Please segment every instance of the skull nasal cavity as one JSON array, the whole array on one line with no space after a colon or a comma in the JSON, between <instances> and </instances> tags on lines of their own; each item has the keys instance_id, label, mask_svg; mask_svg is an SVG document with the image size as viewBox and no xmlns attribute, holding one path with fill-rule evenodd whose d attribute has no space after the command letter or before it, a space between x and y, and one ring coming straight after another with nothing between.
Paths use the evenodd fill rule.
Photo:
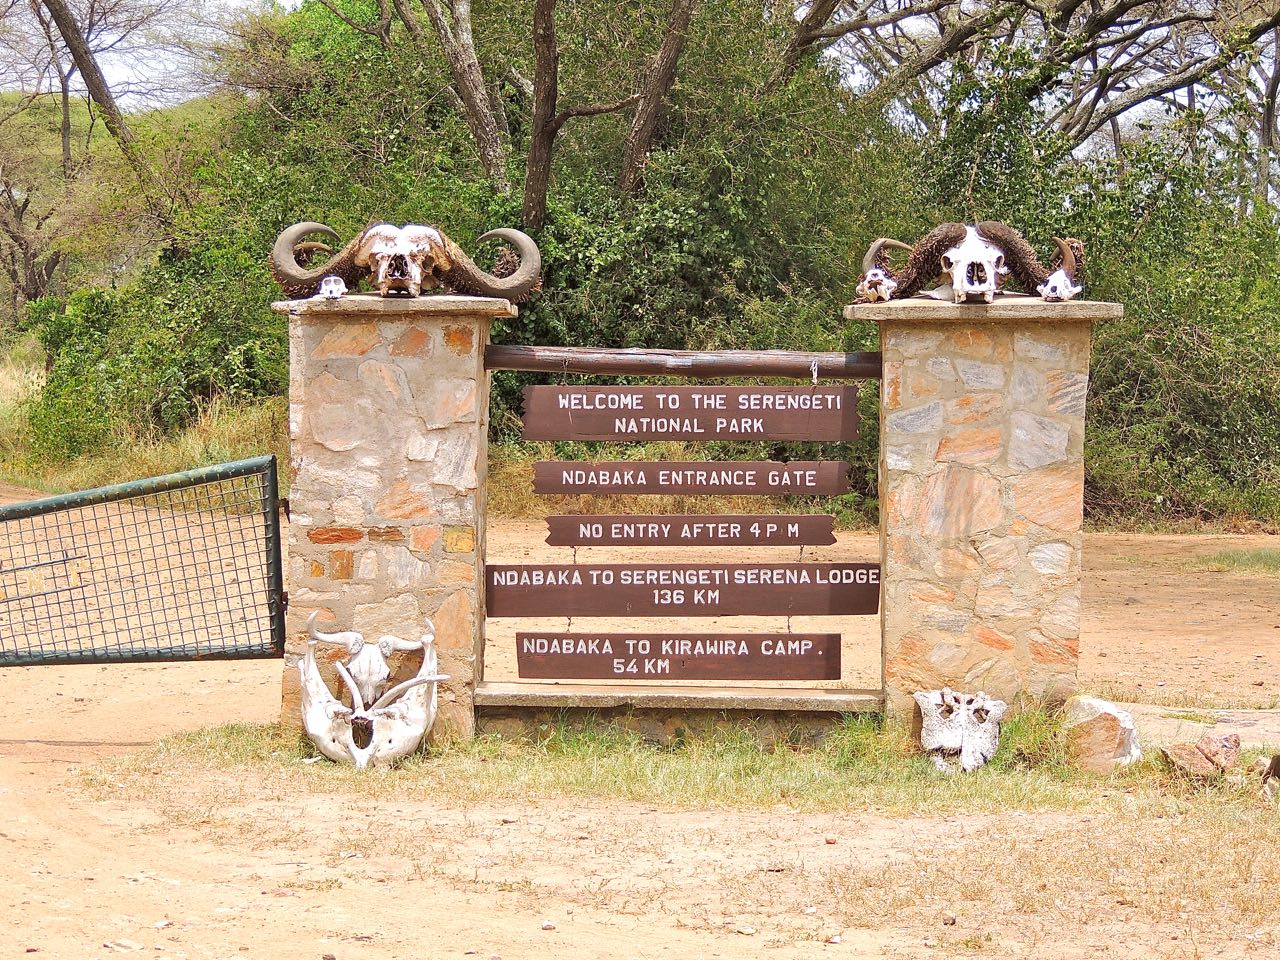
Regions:
<instances>
[{"instance_id":1,"label":"skull nasal cavity","mask_svg":"<svg viewBox=\"0 0 1280 960\"><path fill-rule=\"evenodd\" d=\"M353 718L352 723L352 736L355 746L359 749L366 749L371 744L373 733L373 727L372 720L368 718Z\"/></svg>"},{"instance_id":2,"label":"skull nasal cavity","mask_svg":"<svg viewBox=\"0 0 1280 960\"><path fill-rule=\"evenodd\" d=\"M396 254L391 257L388 267L388 274L391 279L402 279L406 277L408 272L408 265L406 256L402 254Z\"/></svg>"},{"instance_id":3,"label":"skull nasal cavity","mask_svg":"<svg viewBox=\"0 0 1280 960\"><path fill-rule=\"evenodd\" d=\"M969 264L968 271L968 280L972 283L985 283L987 279L985 265L975 262Z\"/></svg>"}]
</instances>

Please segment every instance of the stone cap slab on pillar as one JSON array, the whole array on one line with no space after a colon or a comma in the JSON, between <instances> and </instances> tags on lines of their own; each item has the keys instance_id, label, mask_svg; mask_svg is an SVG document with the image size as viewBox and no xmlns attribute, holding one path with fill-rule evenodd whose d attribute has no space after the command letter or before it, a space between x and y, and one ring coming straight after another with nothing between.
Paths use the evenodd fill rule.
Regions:
<instances>
[{"instance_id":1,"label":"stone cap slab on pillar","mask_svg":"<svg viewBox=\"0 0 1280 960\"><path fill-rule=\"evenodd\" d=\"M519 310L509 301L502 298L481 297L443 294L415 297L383 297L376 293L353 293L334 300L321 297L273 302L272 307L273 312L319 318L358 315L366 319L371 315L381 315L390 320L406 315L469 315L496 318L515 318Z\"/></svg>"},{"instance_id":2,"label":"stone cap slab on pillar","mask_svg":"<svg viewBox=\"0 0 1280 960\"><path fill-rule=\"evenodd\" d=\"M843 316L846 320L976 324L995 323L1115 320L1124 316L1123 304L1092 301L1053 302L1025 295L1003 294L992 303L955 303L931 298L917 297L884 302L851 304L845 307Z\"/></svg>"}]
</instances>

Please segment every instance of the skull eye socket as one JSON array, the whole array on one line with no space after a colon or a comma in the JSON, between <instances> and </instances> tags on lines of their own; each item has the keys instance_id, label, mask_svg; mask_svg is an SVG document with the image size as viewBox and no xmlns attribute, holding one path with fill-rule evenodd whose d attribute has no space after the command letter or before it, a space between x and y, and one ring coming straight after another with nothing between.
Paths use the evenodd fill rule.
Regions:
<instances>
[{"instance_id":1,"label":"skull eye socket","mask_svg":"<svg viewBox=\"0 0 1280 960\"><path fill-rule=\"evenodd\" d=\"M953 269L954 264L951 258L947 255L943 255L942 260L942 265L945 270L949 271Z\"/></svg>"},{"instance_id":2,"label":"skull eye socket","mask_svg":"<svg viewBox=\"0 0 1280 960\"><path fill-rule=\"evenodd\" d=\"M995 262L995 269L998 271L1003 268L1004 264L1004 256L1001 254L996 257Z\"/></svg>"}]
</instances>

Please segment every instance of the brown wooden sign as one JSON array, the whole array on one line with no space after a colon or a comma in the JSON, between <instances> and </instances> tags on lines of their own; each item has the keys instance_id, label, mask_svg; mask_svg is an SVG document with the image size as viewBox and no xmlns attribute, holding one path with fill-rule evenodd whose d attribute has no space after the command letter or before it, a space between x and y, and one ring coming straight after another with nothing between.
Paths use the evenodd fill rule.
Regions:
<instances>
[{"instance_id":1,"label":"brown wooden sign","mask_svg":"<svg viewBox=\"0 0 1280 960\"><path fill-rule=\"evenodd\" d=\"M586 616L867 615L879 611L880 569L878 564L815 562L811 563L739 564L599 564L497 565L486 567L486 604L490 617Z\"/></svg>"},{"instance_id":2,"label":"brown wooden sign","mask_svg":"<svg viewBox=\"0 0 1280 960\"><path fill-rule=\"evenodd\" d=\"M547 521L549 532L546 543L553 546L692 546L830 545L836 542L833 526L834 517L821 515L785 516L763 515L614 515L610 516L548 516Z\"/></svg>"},{"instance_id":3,"label":"brown wooden sign","mask_svg":"<svg viewBox=\"0 0 1280 960\"><path fill-rule=\"evenodd\" d=\"M523 438L533 440L705 440L728 439L775 440L851 440L857 437L857 387L851 386L567 386L525 386Z\"/></svg>"},{"instance_id":4,"label":"brown wooden sign","mask_svg":"<svg viewBox=\"0 0 1280 960\"><path fill-rule=\"evenodd\" d=\"M540 494L617 494L788 495L837 495L849 492L848 464L843 461L796 461L785 463L772 461L612 462L541 461L534 464L534 492Z\"/></svg>"},{"instance_id":5,"label":"brown wooden sign","mask_svg":"<svg viewBox=\"0 0 1280 960\"><path fill-rule=\"evenodd\" d=\"M841 635L837 634L650 634L520 632L516 634L518 675L521 679L658 680L835 680L840 678Z\"/></svg>"}]
</instances>

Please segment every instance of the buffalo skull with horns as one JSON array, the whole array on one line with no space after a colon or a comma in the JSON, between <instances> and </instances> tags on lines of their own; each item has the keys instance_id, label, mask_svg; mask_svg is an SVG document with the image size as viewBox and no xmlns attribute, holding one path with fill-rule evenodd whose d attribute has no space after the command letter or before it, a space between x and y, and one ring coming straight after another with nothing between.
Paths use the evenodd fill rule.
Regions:
<instances>
[{"instance_id":1,"label":"buffalo skull with horns","mask_svg":"<svg viewBox=\"0 0 1280 960\"><path fill-rule=\"evenodd\" d=\"M931 283L940 284L930 295L958 303L977 301L990 303L1010 276L1028 293L1035 292L1048 301L1070 300L1083 290L1076 281L1083 268L1083 244L1072 238L1054 238L1057 249L1047 268L1040 262L1032 248L1017 230L999 221L983 221L973 225L950 223L940 225L912 246L885 237L873 242L864 258L857 293L867 302L913 297ZM911 251L905 265L895 274L885 253L889 247Z\"/></svg>"},{"instance_id":2,"label":"buffalo skull with horns","mask_svg":"<svg viewBox=\"0 0 1280 960\"><path fill-rule=\"evenodd\" d=\"M308 622L309 641L306 655L299 662L303 727L321 754L332 760L350 762L361 770L371 765L388 766L412 753L430 728L437 712L437 683L450 678L438 672L438 658L434 646L434 630L429 621L421 640L410 641L387 635L370 644L356 631L325 633L315 630L315 613ZM320 642L346 647L348 660L334 665L352 700L349 707L333 696L320 673L314 649ZM422 663L415 677L387 689L390 672L387 660L393 652L419 650L423 653Z\"/></svg>"},{"instance_id":3,"label":"buffalo skull with horns","mask_svg":"<svg viewBox=\"0 0 1280 960\"><path fill-rule=\"evenodd\" d=\"M382 296L418 296L425 290L442 287L457 293L499 297L520 303L540 286L541 257L535 242L520 230L496 229L483 234L478 240L498 239L510 244L515 253L501 256L495 274L484 271L438 228L410 224L402 227L381 223L371 225L319 266L303 266L298 260L333 252L328 245L303 239L316 233L337 240L338 234L323 223L305 222L290 226L278 236L268 260L271 272L288 297L301 300L337 288L332 278L353 290L366 276Z\"/></svg>"}]
</instances>

